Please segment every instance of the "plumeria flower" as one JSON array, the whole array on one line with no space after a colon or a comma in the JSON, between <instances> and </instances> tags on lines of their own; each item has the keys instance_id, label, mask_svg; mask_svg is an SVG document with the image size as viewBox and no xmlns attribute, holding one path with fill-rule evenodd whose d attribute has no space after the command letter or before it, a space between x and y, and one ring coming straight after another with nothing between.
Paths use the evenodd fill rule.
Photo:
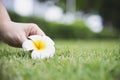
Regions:
<instances>
[{"instance_id":1,"label":"plumeria flower","mask_svg":"<svg viewBox=\"0 0 120 80\"><path fill-rule=\"evenodd\" d=\"M46 58L53 57L54 53L55 53L55 49L53 40L51 39L47 36L33 35L31 36L30 37L29 35L28 40L24 41L22 45L23 49L28 51L32 51L31 56L33 59L41 59Z\"/></svg>"}]
</instances>

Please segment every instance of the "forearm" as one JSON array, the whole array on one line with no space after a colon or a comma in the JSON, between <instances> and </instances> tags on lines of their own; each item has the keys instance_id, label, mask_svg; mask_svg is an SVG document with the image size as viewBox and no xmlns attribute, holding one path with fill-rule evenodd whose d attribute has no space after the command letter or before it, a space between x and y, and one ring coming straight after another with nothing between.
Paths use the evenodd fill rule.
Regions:
<instances>
[{"instance_id":1,"label":"forearm","mask_svg":"<svg viewBox=\"0 0 120 80\"><path fill-rule=\"evenodd\" d=\"M6 24L11 21L6 9L0 0L0 38L2 35L4 30L5 31L6 30L5 27Z\"/></svg>"},{"instance_id":2,"label":"forearm","mask_svg":"<svg viewBox=\"0 0 120 80\"><path fill-rule=\"evenodd\" d=\"M10 18L7 12L7 11L3 5L1 1L0 2L0 25L4 23L7 21L10 21ZM1 27L2 26L0 26L0 27Z\"/></svg>"}]
</instances>

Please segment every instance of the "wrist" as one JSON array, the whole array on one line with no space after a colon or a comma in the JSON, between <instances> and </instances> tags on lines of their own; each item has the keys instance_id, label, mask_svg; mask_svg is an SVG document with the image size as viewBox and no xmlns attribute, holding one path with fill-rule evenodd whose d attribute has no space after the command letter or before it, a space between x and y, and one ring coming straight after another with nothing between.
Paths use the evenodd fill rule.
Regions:
<instances>
[{"instance_id":1,"label":"wrist","mask_svg":"<svg viewBox=\"0 0 120 80\"><path fill-rule=\"evenodd\" d=\"M0 23L0 28L3 27L6 23L13 22L9 19L7 20L1 20Z\"/></svg>"},{"instance_id":2,"label":"wrist","mask_svg":"<svg viewBox=\"0 0 120 80\"><path fill-rule=\"evenodd\" d=\"M13 21L9 20L5 20L7 21L1 21L0 24L0 37L1 37L6 33L4 32L8 32L8 25Z\"/></svg>"}]
</instances>

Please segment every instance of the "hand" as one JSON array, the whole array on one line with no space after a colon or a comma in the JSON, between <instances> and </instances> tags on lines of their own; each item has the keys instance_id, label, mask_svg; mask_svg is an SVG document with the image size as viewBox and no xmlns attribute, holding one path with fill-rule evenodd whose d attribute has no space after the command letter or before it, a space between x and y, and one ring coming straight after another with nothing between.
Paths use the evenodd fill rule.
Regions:
<instances>
[{"instance_id":1,"label":"hand","mask_svg":"<svg viewBox=\"0 0 120 80\"><path fill-rule=\"evenodd\" d=\"M9 45L15 47L22 47L22 43L29 37L27 36L34 35L42 35L40 36L46 35L44 33L36 24L32 23L18 23L10 21L6 22L2 25L2 28L0 28L0 36L2 40L3 41Z\"/></svg>"}]
</instances>

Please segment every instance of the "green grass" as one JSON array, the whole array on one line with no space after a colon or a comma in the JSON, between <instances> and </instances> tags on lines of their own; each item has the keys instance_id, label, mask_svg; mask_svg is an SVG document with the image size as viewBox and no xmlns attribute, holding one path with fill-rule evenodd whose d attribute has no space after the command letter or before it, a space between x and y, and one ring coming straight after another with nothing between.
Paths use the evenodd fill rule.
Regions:
<instances>
[{"instance_id":1,"label":"green grass","mask_svg":"<svg viewBox=\"0 0 120 80\"><path fill-rule=\"evenodd\" d=\"M39 60L33 60L30 58L30 54L29 52L25 52L21 49L17 49L6 45L2 43L0 43L0 80L120 80L120 41L118 40L74 40L55 40L56 46L56 52L54 57L49 59Z\"/></svg>"}]
</instances>

